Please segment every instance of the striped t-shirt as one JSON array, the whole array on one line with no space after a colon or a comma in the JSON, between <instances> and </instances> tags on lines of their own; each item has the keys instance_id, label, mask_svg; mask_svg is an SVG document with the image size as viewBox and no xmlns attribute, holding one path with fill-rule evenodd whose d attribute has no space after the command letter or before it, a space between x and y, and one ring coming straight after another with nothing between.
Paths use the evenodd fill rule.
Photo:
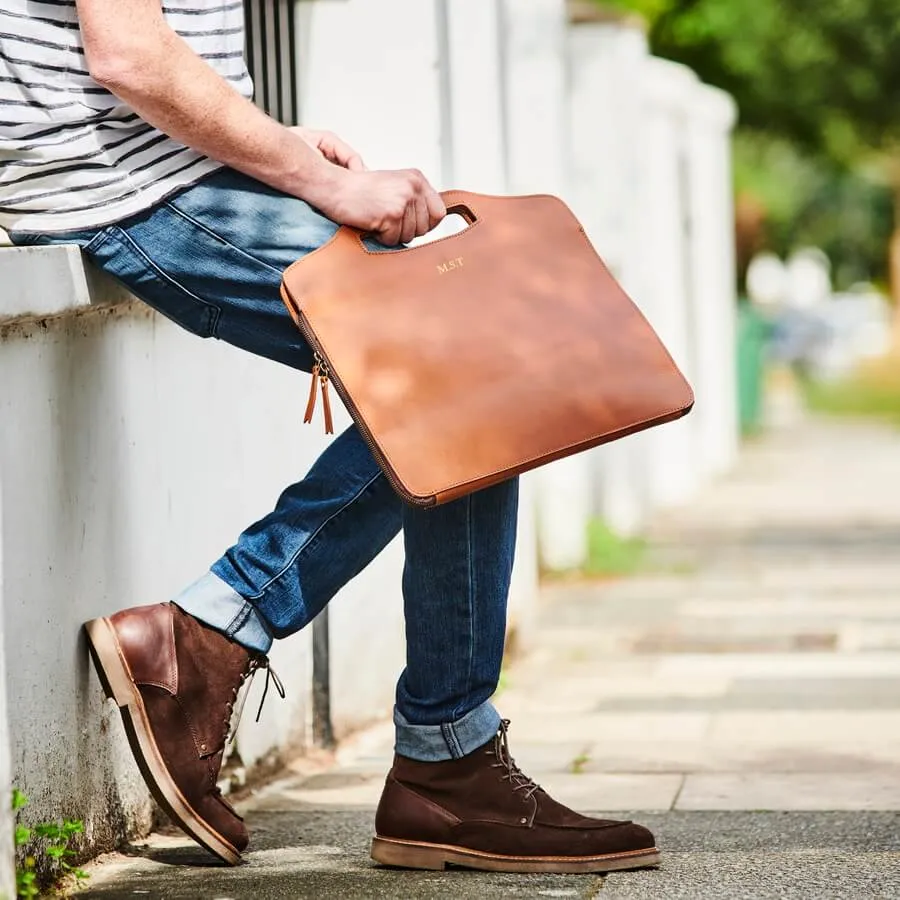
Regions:
<instances>
[{"instance_id":1,"label":"striped t-shirt","mask_svg":"<svg viewBox=\"0 0 900 900\"><path fill-rule=\"evenodd\" d=\"M109 224L146 209L174 191L192 183L219 167L218 163L174 141L141 119L132 109L94 81L87 71L75 0L3 0L0 9L0 226L8 230L59 232ZM243 0L164 0L163 12L170 26L187 41L191 48L245 96L252 96L252 84L244 62Z\"/></svg>"}]
</instances>

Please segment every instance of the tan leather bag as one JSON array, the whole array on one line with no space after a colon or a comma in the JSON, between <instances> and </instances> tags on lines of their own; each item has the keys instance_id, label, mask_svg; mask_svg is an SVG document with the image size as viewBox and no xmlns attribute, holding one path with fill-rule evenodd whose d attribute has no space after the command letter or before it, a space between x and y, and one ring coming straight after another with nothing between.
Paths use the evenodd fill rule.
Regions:
<instances>
[{"instance_id":1,"label":"tan leather bag","mask_svg":"<svg viewBox=\"0 0 900 900\"><path fill-rule=\"evenodd\" d=\"M293 318L318 355L306 417L311 420L318 390L324 394L327 429L331 430L328 384L333 383L390 482L406 501L423 507L446 502L554 460L685 415L693 405L693 392L649 324L602 263L575 217L562 201L552 196L494 197L454 191L442 195L450 213L462 214L470 226L456 235L413 248L378 253L365 248L360 232L343 226L331 241L285 270L281 292Z\"/></svg>"}]
</instances>

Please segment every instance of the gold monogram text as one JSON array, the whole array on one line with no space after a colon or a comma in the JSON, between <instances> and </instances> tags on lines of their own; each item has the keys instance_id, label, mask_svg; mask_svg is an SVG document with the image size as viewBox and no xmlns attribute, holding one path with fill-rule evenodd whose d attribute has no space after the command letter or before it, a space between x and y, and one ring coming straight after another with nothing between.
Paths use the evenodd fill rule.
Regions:
<instances>
[{"instance_id":1,"label":"gold monogram text","mask_svg":"<svg viewBox=\"0 0 900 900\"><path fill-rule=\"evenodd\" d=\"M464 260L462 256L448 261L437 266L438 272L442 275L454 270L460 269L464 267Z\"/></svg>"}]
</instances>

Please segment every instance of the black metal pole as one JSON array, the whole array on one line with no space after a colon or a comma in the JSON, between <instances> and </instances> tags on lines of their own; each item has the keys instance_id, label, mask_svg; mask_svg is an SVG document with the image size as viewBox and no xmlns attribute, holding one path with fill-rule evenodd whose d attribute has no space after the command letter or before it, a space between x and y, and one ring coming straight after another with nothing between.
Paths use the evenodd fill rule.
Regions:
<instances>
[{"instance_id":1,"label":"black metal pole","mask_svg":"<svg viewBox=\"0 0 900 900\"><path fill-rule=\"evenodd\" d=\"M331 713L329 616L327 606L313 622L313 735L316 745L326 748L332 748L335 744Z\"/></svg>"}]
</instances>

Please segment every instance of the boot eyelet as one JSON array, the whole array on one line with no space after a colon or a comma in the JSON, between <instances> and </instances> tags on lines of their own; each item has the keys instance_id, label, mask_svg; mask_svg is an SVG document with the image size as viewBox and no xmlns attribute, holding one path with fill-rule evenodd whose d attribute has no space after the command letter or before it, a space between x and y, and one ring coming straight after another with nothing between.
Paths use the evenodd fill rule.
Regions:
<instances>
[{"instance_id":1,"label":"boot eyelet","mask_svg":"<svg viewBox=\"0 0 900 900\"><path fill-rule=\"evenodd\" d=\"M522 817L520 820L520 824L524 825L527 824L527 820L528 821L526 817Z\"/></svg>"}]
</instances>

